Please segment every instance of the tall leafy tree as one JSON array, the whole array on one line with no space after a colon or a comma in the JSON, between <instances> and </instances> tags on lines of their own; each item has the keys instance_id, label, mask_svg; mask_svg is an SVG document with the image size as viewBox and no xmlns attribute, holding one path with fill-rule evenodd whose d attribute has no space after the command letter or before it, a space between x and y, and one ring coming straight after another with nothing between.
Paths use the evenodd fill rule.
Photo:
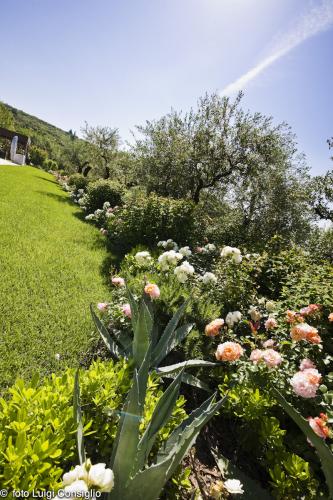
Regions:
<instances>
[{"instance_id":1,"label":"tall leafy tree","mask_svg":"<svg viewBox=\"0 0 333 500\"><path fill-rule=\"evenodd\" d=\"M259 113L244 112L240 106L242 95L241 92L234 101L226 97L221 97L216 93L211 95L207 94L198 101L197 109L192 109L187 113L178 112L173 110L167 115L156 121L147 121L145 125L136 127L140 135L136 140L134 151L141 164L141 176L149 191L155 191L159 194L176 198L187 197L198 203L203 190L216 189L239 178L246 178L283 164L287 167L297 161L296 156L297 151L294 139L286 123L274 127L271 117L266 117Z\"/></svg>"},{"instance_id":2,"label":"tall leafy tree","mask_svg":"<svg viewBox=\"0 0 333 500\"><path fill-rule=\"evenodd\" d=\"M106 126L98 126L94 127L85 122L85 126L82 128L83 138L88 144L88 155L90 159L90 163L96 168L103 171L103 175L106 179L110 177L113 162L117 154L120 141L119 133L117 128L113 128Z\"/></svg>"}]
</instances>

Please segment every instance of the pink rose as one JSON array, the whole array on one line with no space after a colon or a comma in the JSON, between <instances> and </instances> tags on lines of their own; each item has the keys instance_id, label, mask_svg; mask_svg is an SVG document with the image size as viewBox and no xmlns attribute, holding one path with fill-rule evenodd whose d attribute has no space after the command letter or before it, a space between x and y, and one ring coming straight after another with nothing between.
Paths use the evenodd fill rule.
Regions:
<instances>
[{"instance_id":1,"label":"pink rose","mask_svg":"<svg viewBox=\"0 0 333 500\"><path fill-rule=\"evenodd\" d=\"M268 330L273 329L277 327L277 322L274 317L270 317L266 320L265 325L265 329Z\"/></svg>"},{"instance_id":2,"label":"pink rose","mask_svg":"<svg viewBox=\"0 0 333 500\"><path fill-rule=\"evenodd\" d=\"M107 303L99 303L98 302L97 307L102 313L106 313L108 310L109 304Z\"/></svg>"},{"instance_id":3,"label":"pink rose","mask_svg":"<svg viewBox=\"0 0 333 500\"><path fill-rule=\"evenodd\" d=\"M266 349L262 354L262 358L268 367L272 368L277 366L282 362L282 358L280 354L272 349Z\"/></svg>"},{"instance_id":4,"label":"pink rose","mask_svg":"<svg viewBox=\"0 0 333 500\"><path fill-rule=\"evenodd\" d=\"M262 359L263 351L259 349L256 349L251 352L250 359L254 364L256 364Z\"/></svg>"},{"instance_id":5,"label":"pink rose","mask_svg":"<svg viewBox=\"0 0 333 500\"><path fill-rule=\"evenodd\" d=\"M306 358L302 360L300 364L300 370L302 371L306 369L315 369L316 367L315 365L310 359Z\"/></svg>"},{"instance_id":6,"label":"pink rose","mask_svg":"<svg viewBox=\"0 0 333 500\"><path fill-rule=\"evenodd\" d=\"M294 391L297 395L306 398L312 398L316 396L316 392L319 386L321 378L321 374L315 369L305 369L305 370L297 372L290 381Z\"/></svg>"},{"instance_id":7,"label":"pink rose","mask_svg":"<svg viewBox=\"0 0 333 500\"><path fill-rule=\"evenodd\" d=\"M224 320L221 318L217 318L206 325L205 330L205 334L208 336L212 337L216 336L220 333L220 329L222 328L224 324Z\"/></svg>"},{"instance_id":8,"label":"pink rose","mask_svg":"<svg viewBox=\"0 0 333 500\"><path fill-rule=\"evenodd\" d=\"M313 431L320 437L324 439L328 438L329 432L329 428L327 427L325 419L319 417L311 418L313 417L308 417L309 424Z\"/></svg>"},{"instance_id":9,"label":"pink rose","mask_svg":"<svg viewBox=\"0 0 333 500\"><path fill-rule=\"evenodd\" d=\"M268 348L274 346L275 342L273 339L270 339L266 340L264 343L263 341L263 346L264 348Z\"/></svg>"},{"instance_id":10,"label":"pink rose","mask_svg":"<svg viewBox=\"0 0 333 500\"><path fill-rule=\"evenodd\" d=\"M119 277L112 277L111 281L113 285L120 287L126 286L125 285L125 280L123 278Z\"/></svg>"},{"instance_id":11,"label":"pink rose","mask_svg":"<svg viewBox=\"0 0 333 500\"><path fill-rule=\"evenodd\" d=\"M129 303L127 303L122 305L122 311L125 316L129 318L131 318L132 313L131 312L131 308Z\"/></svg>"}]
</instances>

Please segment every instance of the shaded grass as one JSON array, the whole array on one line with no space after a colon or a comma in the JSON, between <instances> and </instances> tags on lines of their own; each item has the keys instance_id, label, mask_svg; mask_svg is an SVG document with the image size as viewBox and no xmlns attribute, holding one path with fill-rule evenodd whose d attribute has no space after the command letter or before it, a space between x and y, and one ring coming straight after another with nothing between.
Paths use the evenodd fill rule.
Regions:
<instances>
[{"instance_id":1,"label":"shaded grass","mask_svg":"<svg viewBox=\"0 0 333 500\"><path fill-rule=\"evenodd\" d=\"M0 388L12 384L17 376L29 377L36 372L45 374L65 366L76 366L80 357L88 348L95 335L89 312L89 302L105 301L108 296L107 279L105 275L105 262L109 261L104 240L96 228L82 221L80 209L70 202L68 194L62 191L51 175L32 167L0 166ZM62 356L59 362L55 357L56 352Z\"/></svg>"}]
</instances>

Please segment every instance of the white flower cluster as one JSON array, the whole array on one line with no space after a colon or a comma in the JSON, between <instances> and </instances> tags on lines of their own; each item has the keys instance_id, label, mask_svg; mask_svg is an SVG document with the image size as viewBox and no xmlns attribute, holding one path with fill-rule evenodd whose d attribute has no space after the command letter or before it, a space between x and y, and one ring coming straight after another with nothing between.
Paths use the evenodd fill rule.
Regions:
<instances>
[{"instance_id":1,"label":"white flower cluster","mask_svg":"<svg viewBox=\"0 0 333 500\"><path fill-rule=\"evenodd\" d=\"M160 255L158 259L158 262L160 266L161 270L166 271L170 269L170 267L175 267L179 261L183 259L183 255L179 252L177 252L174 250L169 250Z\"/></svg>"},{"instance_id":2,"label":"white flower cluster","mask_svg":"<svg viewBox=\"0 0 333 500\"><path fill-rule=\"evenodd\" d=\"M206 285L212 284L217 282L217 278L215 274L211 272L206 272L201 278L202 282Z\"/></svg>"},{"instance_id":3,"label":"white flower cluster","mask_svg":"<svg viewBox=\"0 0 333 500\"><path fill-rule=\"evenodd\" d=\"M241 252L238 248L227 246L226 246L222 249L221 253L221 257L227 257L231 256L233 258L234 262L238 264L242 261L242 257Z\"/></svg>"},{"instance_id":4,"label":"white flower cluster","mask_svg":"<svg viewBox=\"0 0 333 500\"><path fill-rule=\"evenodd\" d=\"M97 489L101 492L110 492L114 485L114 475L112 469L106 469L106 464L101 463L94 465L92 465L89 459L85 464L76 466L73 470L63 475L63 481L64 491L67 493L71 493L74 499L79 493L87 493L91 489ZM65 498L71 498L70 494ZM56 496L55 500L61 497Z\"/></svg>"},{"instance_id":5,"label":"white flower cluster","mask_svg":"<svg viewBox=\"0 0 333 500\"><path fill-rule=\"evenodd\" d=\"M189 276L193 275L194 273L194 266L190 265L188 261L185 261L179 266L175 268L174 273L179 281L179 282L184 283L188 280Z\"/></svg>"},{"instance_id":6,"label":"white flower cluster","mask_svg":"<svg viewBox=\"0 0 333 500\"><path fill-rule=\"evenodd\" d=\"M172 240L173 239L169 239L165 241L159 241L157 244L157 246L165 249L170 249L176 251L178 251L178 247L177 243Z\"/></svg>"},{"instance_id":7,"label":"white flower cluster","mask_svg":"<svg viewBox=\"0 0 333 500\"><path fill-rule=\"evenodd\" d=\"M205 252L206 253L210 253L216 251L216 246L214 244L210 243L209 243L203 247L203 248Z\"/></svg>"},{"instance_id":8,"label":"white flower cluster","mask_svg":"<svg viewBox=\"0 0 333 500\"><path fill-rule=\"evenodd\" d=\"M152 260L152 258L149 252L147 251L140 251L142 252L137 252L134 257L138 265L144 267L149 265Z\"/></svg>"},{"instance_id":9,"label":"white flower cluster","mask_svg":"<svg viewBox=\"0 0 333 500\"><path fill-rule=\"evenodd\" d=\"M182 256L183 254L183 257L188 257L192 255L192 251L191 251L189 246L186 246L181 248L180 247L179 252Z\"/></svg>"},{"instance_id":10,"label":"white flower cluster","mask_svg":"<svg viewBox=\"0 0 333 500\"><path fill-rule=\"evenodd\" d=\"M226 317L225 321L227 325L231 328L233 328L234 324L240 321L242 317L242 313L241 315L240 311L235 311L233 312L229 312Z\"/></svg>"}]
</instances>

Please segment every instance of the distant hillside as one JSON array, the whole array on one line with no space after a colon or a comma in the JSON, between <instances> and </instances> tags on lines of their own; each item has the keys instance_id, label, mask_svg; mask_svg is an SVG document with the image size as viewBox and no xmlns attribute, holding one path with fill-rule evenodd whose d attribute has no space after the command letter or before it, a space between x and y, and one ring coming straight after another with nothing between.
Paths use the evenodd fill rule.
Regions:
<instances>
[{"instance_id":1,"label":"distant hillside","mask_svg":"<svg viewBox=\"0 0 333 500\"><path fill-rule=\"evenodd\" d=\"M16 130L30 136L34 144L40 147L44 147L47 142L58 144L61 148L65 146L70 138L71 134L57 127L23 111L17 109L7 104L3 103L8 110L12 113L14 117Z\"/></svg>"}]
</instances>

